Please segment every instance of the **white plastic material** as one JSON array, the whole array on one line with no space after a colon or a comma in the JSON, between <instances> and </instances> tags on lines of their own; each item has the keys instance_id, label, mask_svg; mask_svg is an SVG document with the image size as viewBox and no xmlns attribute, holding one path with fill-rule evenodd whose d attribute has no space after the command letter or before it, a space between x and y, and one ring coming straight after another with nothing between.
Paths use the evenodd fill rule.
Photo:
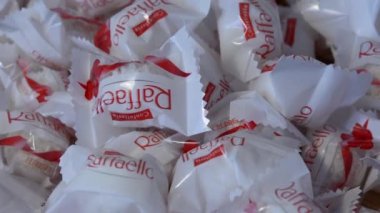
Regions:
<instances>
[{"instance_id":1,"label":"white plastic material","mask_svg":"<svg viewBox=\"0 0 380 213\"><path fill-rule=\"evenodd\" d=\"M272 62L267 64L263 74L256 80L251 83L250 88L260 93L276 109L283 115L297 125L315 128L322 126L328 119L333 112L340 108L351 105L361 98L369 89L372 78L370 74L366 72L359 73L354 71L343 70L332 65L326 65L314 59L304 56L290 56L286 57L282 56L277 62Z\"/></svg>"},{"instance_id":2,"label":"white plastic material","mask_svg":"<svg viewBox=\"0 0 380 213\"><path fill-rule=\"evenodd\" d=\"M75 212L89 213L114 212L136 212L143 213L156 212L163 213L167 212L166 202L168 190L168 182L164 172L151 156L145 156L137 159L114 153L104 154L93 154L89 151L78 146L71 146L62 158L60 164L62 168L63 181L55 190L47 201L46 208L46 213Z\"/></svg>"},{"instance_id":3,"label":"white plastic material","mask_svg":"<svg viewBox=\"0 0 380 213\"><path fill-rule=\"evenodd\" d=\"M164 167L166 172L168 176L170 176L175 163L178 158L181 154L182 144L178 144L170 143L168 137L174 134L170 131L158 130L150 130L148 131L135 131L113 138L106 142L104 148L111 151L115 151L134 158L138 159L146 155L151 155L156 158L159 163Z\"/></svg>"},{"instance_id":4,"label":"white plastic material","mask_svg":"<svg viewBox=\"0 0 380 213\"><path fill-rule=\"evenodd\" d=\"M307 198L301 205L309 207L313 197L310 177L307 169L298 154L296 150L255 135L243 131L214 140L203 144L182 155L179 159L176 165L171 189L169 195L169 212L212 212L216 211L225 212L243 212L245 207L252 203L256 204L252 208L250 212L254 212L260 208L271 204L276 206L275 210L285 209L291 212L300 207L293 204L289 197L282 195L283 191L295 191L294 195L300 193L304 192ZM250 203L243 195L249 193L252 197ZM269 177L265 174L271 174L272 171L276 174ZM266 212L274 212L269 210Z\"/></svg>"},{"instance_id":5,"label":"white plastic material","mask_svg":"<svg viewBox=\"0 0 380 213\"><path fill-rule=\"evenodd\" d=\"M89 141L95 143L89 147L99 147L107 140L117 132L125 132L125 128L148 127L169 128L185 135L192 135L208 131L208 119L204 116L208 113L204 108L206 103L201 99L204 97L199 70L198 56L195 48L190 41L189 34L183 29L164 44L162 48L151 53L151 55L146 57L146 61L133 61L121 64L96 50L92 53L78 49L73 52L73 64L69 90L73 97L77 118L76 128L79 141ZM99 73L98 79L94 78L96 68L101 70L103 66L117 66L105 75ZM88 91L92 92L91 97L86 97ZM82 46L89 45L84 42ZM87 87L95 84L95 87Z\"/></svg>"},{"instance_id":6,"label":"white plastic material","mask_svg":"<svg viewBox=\"0 0 380 213\"><path fill-rule=\"evenodd\" d=\"M34 3L32 7L23 9L23 10L14 12L5 18L0 24L4 33L17 44L19 48L23 50L28 56L43 65L56 69L68 68L70 63L69 60L71 42L66 36L66 33L59 16L47 8L42 1Z\"/></svg>"},{"instance_id":7,"label":"white plastic material","mask_svg":"<svg viewBox=\"0 0 380 213\"><path fill-rule=\"evenodd\" d=\"M28 179L16 176L9 175L5 173L0 173L0 212L6 212L29 213L41 213L43 205L48 196L48 192L39 185L32 182Z\"/></svg>"},{"instance_id":8,"label":"white plastic material","mask_svg":"<svg viewBox=\"0 0 380 213\"><path fill-rule=\"evenodd\" d=\"M327 123L322 128L308 131L308 137L312 142L309 146L305 147L302 154L306 164L310 169L316 194L318 194L344 187L356 187L360 185L365 175L367 167L361 159L365 155L365 151L360 151L359 148L371 153L372 146L379 146L375 144L370 144L369 147L365 148L358 145L356 150L353 146L349 150L351 157L342 151L347 144L351 140L358 143L376 143L379 139L378 131L379 125L379 120L361 111L350 109L347 110L341 110L333 115ZM359 128L363 131L358 132L357 128ZM344 135L349 135L348 140ZM345 171L346 167L351 170ZM363 137L367 135L368 139Z\"/></svg>"},{"instance_id":9,"label":"white plastic material","mask_svg":"<svg viewBox=\"0 0 380 213\"><path fill-rule=\"evenodd\" d=\"M279 7L280 15L282 26L283 37L284 41L283 46L283 50L285 55L302 55L306 56L315 57L315 44L317 37L317 33L306 23L301 14L297 11L295 7L290 8L286 7Z\"/></svg>"},{"instance_id":10,"label":"white plastic material","mask_svg":"<svg viewBox=\"0 0 380 213\"><path fill-rule=\"evenodd\" d=\"M221 57L224 70L245 83L260 75L260 69L264 62L270 59L273 59L280 56L282 52L282 40L281 25L277 7L275 2L271 0L218 0L212 2L218 21L218 29L219 33Z\"/></svg>"},{"instance_id":11,"label":"white plastic material","mask_svg":"<svg viewBox=\"0 0 380 213\"><path fill-rule=\"evenodd\" d=\"M358 187L348 190L348 189L332 191L326 193L319 196L315 198L315 201L319 203L321 205L327 207L329 213L330 212L356 212L359 208L359 200L361 197L360 193L361 194L362 192L359 187Z\"/></svg>"},{"instance_id":12,"label":"white plastic material","mask_svg":"<svg viewBox=\"0 0 380 213\"><path fill-rule=\"evenodd\" d=\"M306 21L321 34L333 45L333 51L335 60L337 64L345 68L357 69L358 68L365 68L366 65L380 65L379 60L379 51L377 50L380 43L380 35L378 29L378 11L380 8L380 2L375 0L365 0L361 1L351 0L337 0L333 1L327 0L301 0L298 5Z\"/></svg>"},{"instance_id":13,"label":"white plastic material","mask_svg":"<svg viewBox=\"0 0 380 213\"><path fill-rule=\"evenodd\" d=\"M103 50L124 60L129 60L140 59L159 47L180 29L185 26L191 29L195 28L200 21L207 15L210 7L210 0L199 0L195 1L191 0L137 0L110 18L109 23L109 30L104 36L100 42Z\"/></svg>"},{"instance_id":14,"label":"white plastic material","mask_svg":"<svg viewBox=\"0 0 380 213\"><path fill-rule=\"evenodd\" d=\"M0 88L0 91L3 92L2 100L2 104L0 105L0 109L4 110L8 109L10 110L33 111L35 110L48 100L50 96L56 92L63 92L65 89L65 81L67 73L64 71L59 72L37 64L21 59L15 60L15 58L19 55L10 51L12 57L7 58L5 57L0 58L5 60L3 62L0 66L0 84L4 88ZM2 45L2 47L6 47L8 45Z\"/></svg>"},{"instance_id":15,"label":"white plastic material","mask_svg":"<svg viewBox=\"0 0 380 213\"><path fill-rule=\"evenodd\" d=\"M74 15L83 17L90 18L107 15L111 12L116 11L132 3L134 0L44 0L45 4L50 8L61 8L67 13Z\"/></svg>"},{"instance_id":16,"label":"white plastic material","mask_svg":"<svg viewBox=\"0 0 380 213\"><path fill-rule=\"evenodd\" d=\"M0 19L4 18L6 16L10 13L14 11L19 10L19 5L17 1L11 0L4 0L0 2Z\"/></svg>"},{"instance_id":17,"label":"white plastic material","mask_svg":"<svg viewBox=\"0 0 380 213\"><path fill-rule=\"evenodd\" d=\"M236 128L245 129L255 129L257 125L272 129L272 135L277 134L277 136L290 136L299 140L298 143L304 145L309 143L305 136L286 119L279 113L259 94L254 91L248 91L246 92L238 92L228 95L211 110L208 115L211 121L209 125L213 131L205 133L205 140L208 141L214 139L222 134Z\"/></svg>"},{"instance_id":18,"label":"white plastic material","mask_svg":"<svg viewBox=\"0 0 380 213\"><path fill-rule=\"evenodd\" d=\"M58 167L57 162L60 156L73 140L74 135L72 131L59 121L53 118L45 117L38 113L8 111L4 112L0 112L0 131L1 141L0 146L1 152L0 156L4 160L0 162L0 169L5 172L22 176L41 184L47 184L56 181L58 177Z\"/></svg>"}]
</instances>

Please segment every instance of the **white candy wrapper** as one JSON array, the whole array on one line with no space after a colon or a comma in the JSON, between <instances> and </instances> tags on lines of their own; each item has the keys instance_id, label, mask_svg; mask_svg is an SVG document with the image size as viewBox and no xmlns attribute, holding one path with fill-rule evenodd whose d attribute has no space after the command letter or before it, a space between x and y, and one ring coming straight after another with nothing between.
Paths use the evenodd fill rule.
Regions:
<instances>
[{"instance_id":1,"label":"white candy wrapper","mask_svg":"<svg viewBox=\"0 0 380 213\"><path fill-rule=\"evenodd\" d=\"M278 191L282 189L286 191L288 186L299 192L304 192L312 199L313 195L311 185L310 177L306 168L296 149L290 148L262 137L242 131L203 144L182 155L176 165L171 189L169 195L169 212L210 212L219 211L223 212L224 208L231 208L231 203L249 191L252 186L255 192L261 194L251 201L253 202L258 201L259 207L263 206L270 201L278 204L277 210L282 204L285 209L290 208L293 210L299 208L293 205L289 197L283 197ZM272 170L268 168L278 168L277 166L289 156L292 156L295 161L280 167L287 175L282 174L273 176L274 181L261 181ZM278 177L289 177L290 180L295 182L283 182ZM265 191L263 196L259 189L256 191L255 185ZM298 190L299 187L308 187L304 190ZM234 209L226 212L241 212ZM268 187L260 187L261 183ZM275 193L279 194L277 199ZM299 178L305 176L305 178Z\"/></svg>"},{"instance_id":2,"label":"white candy wrapper","mask_svg":"<svg viewBox=\"0 0 380 213\"><path fill-rule=\"evenodd\" d=\"M181 154L182 144L176 144L172 143L167 139L174 133L170 131L160 130L150 130L148 131L133 131L129 133L113 138L106 142L104 148L111 151L115 151L123 154L137 159L141 158L145 155L151 155L156 158L159 163L164 167L166 172L168 176L170 176L175 163L178 158Z\"/></svg>"},{"instance_id":3,"label":"white candy wrapper","mask_svg":"<svg viewBox=\"0 0 380 213\"><path fill-rule=\"evenodd\" d=\"M289 153L274 167L250 188L248 192L237 198L232 203L226 203L219 212L223 213L236 212L252 213L259 212L271 213L274 212L278 213L299 212L327 212L325 208L321 206L313 200L313 192L311 184L310 175L308 170L297 153Z\"/></svg>"},{"instance_id":4,"label":"white candy wrapper","mask_svg":"<svg viewBox=\"0 0 380 213\"><path fill-rule=\"evenodd\" d=\"M380 35L377 29L378 11L380 7L380 2L371 0L356 1L354 0L337 0L333 1L327 0L300 0L298 7L307 22L327 39L333 46L332 50L337 64L343 67L352 69L363 68L367 65L380 65L379 60L379 51L377 50L380 43Z\"/></svg>"},{"instance_id":5,"label":"white candy wrapper","mask_svg":"<svg viewBox=\"0 0 380 213\"><path fill-rule=\"evenodd\" d=\"M50 8L54 9L59 8L68 13L78 16L89 18L93 18L101 16L107 15L124 7L129 5L135 1L133 0L44 0L45 4Z\"/></svg>"},{"instance_id":6,"label":"white candy wrapper","mask_svg":"<svg viewBox=\"0 0 380 213\"><path fill-rule=\"evenodd\" d=\"M315 193L318 194L344 187L356 187L360 185L365 175L367 167L361 159L368 151L368 154L375 145L375 141L379 139L378 131L379 125L379 120L371 118L365 113L353 110L345 110L333 115L327 124L316 130L312 130L308 132L308 137L312 140L312 144L304 148L303 153L303 157L311 172L315 189Z\"/></svg>"},{"instance_id":7,"label":"white candy wrapper","mask_svg":"<svg viewBox=\"0 0 380 213\"><path fill-rule=\"evenodd\" d=\"M7 59L3 57L5 60L0 66L0 82L3 88L0 88L0 90L3 94L3 100L0 109L4 110L8 109L12 110L31 111L35 110L48 100L50 96L56 92L65 90L68 72L62 71L58 71L52 70L46 67L31 63L26 60L19 58L17 60L10 62L10 59L16 57L17 53L15 55Z\"/></svg>"},{"instance_id":8,"label":"white candy wrapper","mask_svg":"<svg viewBox=\"0 0 380 213\"><path fill-rule=\"evenodd\" d=\"M11 0L5 0L0 2L0 19L2 19L10 13L14 11L20 10L19 9L19 5L17 1Z\"/></svg>"},{"instance_id":9,"label":"white candy wrapper","mask_svg":"<svg viewBox=\"0 0 380 213\"><path fill-rule=\"evenodd\" d=\"M203 90L205 94L203 100L207 103L205 109L209 110L210 109L221 100L236 88L232 88L237 80L233 76L227 75L222 73L222 68L219 54L213 50L209 48L207 44L200 38L196 35L192 33L191 37L186 41L196 48L196 54L199 55L199 62L201 78L201 81L203 85Z\"/></svg>"},{"instance_id":10,"label":"white candy wrapper","mask_svg":"<svg viewBox=\"0 0 380 213\"><path fill-rule=\"evenodd\" d=\"M279 7L280 15L282 26L282 31L284 35L283 51L285 55L302 55L306 56L315 57L315 43L317 39L317 33L306 23L301 14L297 11L295 7L290 8L286 7Z\"/></svg>"},{"instance_id":11,"label":"white candy wrapper","mask_svg":"<svg viewBox=\"0 0 380 213\"><path fill-rule=\"evenodd\" d=\"M168 190L168 182L164 172L150 155L137 159L129 157L113 152L109 152L101 155L93 154L89 151L79 146L71 146L61 159L63 181L52 194L48 200L46 206L46 213L53 212L55 213L76 211L85 213L104 212L163 212L167 212L166 202Z\"/></svg>"},{"instance_id":12,"label":"white candy wrapper","mask_svg":"<svg viewBox=\"0 0 380 213\"><path fill-rule=\"evenodd\" d=\"M109 62L110 57L99 52L91 53L78 49L73 52L74 60L71 78L72 78L69 90L73 97L77 112L77 121L76 128L79 140L91 137L96 147L100 145L113 136L116 129L154 126L160 128L167 127L185 135L192 135L208 131L208 120L205 116L207 112L204 108L206 103L202 100L204 96L199 69L198 54L187 32L183 29L164 44L162 48L145 57L145 61L119 62Z\"/></svg>"},{"instance_id":13,"label":"white candy wrapper","mask_svg":"<svg viewBox=\"0 0 380 213\"><path fill-rule=\"evenodd\" d=\"M26 178L15 176L9 175L5 173L0 173L0 212L6 212L29 213L41 213L43 204L48 196L48 192L39 185L34 183Z\"/></svg>"},{"instance_id":14,"label":"white candy wrapper","mask_svg":"<svg viewBox=\"0 0 380 213\"><path fill-rule=\"evenodd\" d=\"M249 129L253 130L259 128L261 132L263 127L267 130L272 129L272 136L288 136L298 139L297 143L305 145L310 142L305 138L301 132L271 106L261 95L254 91L248 91L246 92L238 92L228 95L211 110L208 115L211 121L209 125L213 131L205 133L204 139L208 141L227 134L231 134L237 131ZM285 137L280 137L280 140L285 140Z\"/></svg>"},{"instance_id":15,"label":"white candy wrapper","mask_svg":"<svg viewBox=\"0 0 380 213\"><path fill-rule=\"evenodd\" d=\"M70 94L68 92L64 91L59 91L61 92L55 92L50 96L47 98L47 102L40 106L36 111L36 112L40 113L45 116L50 116L59 119L61 122L70 127L73 127L75 123L75 114L74 105L72 102L72 98Z\"/></svg>"},{"instance_id":16,"label":"white candy wrapper","mask_svg":"<svg viewBox=\"0 0 380 213\"><path fill-rule=\"evenodd\" d=\"M316 197L315 201L319 203L320 205L325 206L329 213L330 212L358 212L359 206L359 200L361 197L360 195L362 191L357 187L349 190L348 189L333 191L328 192L317 197Z\"/></svg>"},{"instance_id":17,"label":"white candy wrapper","mask_svg":"<svg viewBox=\"0 0 380 213\"><path fill-rule=\"evenodd\" d=\"M136 0L130 5L111 17L106 25L100 28L94 40L95 45L104 51L124 60L135 60L145 56L159 47L179 30L185 26L191 29L195 28L200 21L207 15L210 7L210 0Z\"/></svg>"},{"instance_id":18,"label":"white candy wrapper","mask_svg":"<svg viewBox=\"0 0 380 213\"><path fill-rule=\"evenodd\" d=\"M43 65L56 69L68 68L70 63L68 56L70 52L70 40L68 39L60 17L46 7L42 1L34 3L32 7L23 9L15 12L6 17L0 24L2 28L2 32L16 43L20 49L21 49L31 58Z\"/></svg>"},{"instance_id":19,"label":"white candy wrapper","mask_svg":"<svg viewBox=\"0 0 380 213\"><path fill-rule=\"evenodd\" d=\"M281 24L279 18L278 10L275 2L271 0L219 0L213 2L213 8L217 16L220 45L221 57L224 70L243 82L247 82L260 75L261 71L260 69L263 63L269 59L273 59L280 56L282 52L282 41Z\"/></svg>"},{"instance_id":20,"label":"white candy wrapper","mask_svg":"<svg viewBox=\"0 0 380 213\"><path fill-rule=\"evenodd\" d=\"M58 120L53 118L45 117L38 113L8 111L0 112L0 144L1 154L0 171L25 177L49 188L51 184L59 180L58 163L60 157L64 151L74 140L74 135L73 131Z\"/></svg>"},{"instance_id":21,"label":"white candy wrapper","mask_svg":"<svg viewBox=\"0 0 380 213\"><path fill-rule=\"evenodd\" d=\"M359 72L344 70L332 65L326 65L314 59L304 56L290 56L286 57L282 57L276 62L268 62L263 69L263 74L256 80L250 83L250 88L260 93L276 109L283 115L297 125L313 128L317 128L323 125L334 111L340 108L351 105L364 96L370 86L372 78L370 74L366 72Z\"/></svg>"}]
</instances>

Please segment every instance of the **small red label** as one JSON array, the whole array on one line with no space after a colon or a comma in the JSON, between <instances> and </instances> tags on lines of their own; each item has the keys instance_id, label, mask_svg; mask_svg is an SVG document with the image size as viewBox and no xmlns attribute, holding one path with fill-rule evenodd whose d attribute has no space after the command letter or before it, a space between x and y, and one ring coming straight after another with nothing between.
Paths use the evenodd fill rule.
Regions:
<instances>
[{"instance_id":1,"label":"small red label","mask_svg":"<svg viewBox=\"0 0 380 213\"><path fill-rule=\"evenodd\" d=\"M153 116L150 110L148 109L142 111L134 113L119 113L111 112L111 114L112 120L117 121L140 121L144 120L153 119Z\"/></svg>"},{"instance_id":2,"label":"small red label","mask_svg":"<svg viewBox=\"0 0 380 213\"><path fill-rule=\"evenodd\" d=\"M197 166L206 162L212 159L223 155L224 151L224 145L221 145L213 150L208 154L204 156L194 159L194 166Z\"/></svg>"},{"instance_id":3,"label":"small red label","mask_svg":"<svg viewBox=\"0 0 380 213\"><path fill-rule=\"evenodd\" d=\"M290 46L293 46L295 39L296 24L297 22L296 18L289 18L287 21L287 25L286 32L284 40L284 42Z\"/></svg>"},{"instance_id":4,"label":"small red label","mask_svg":"<svg viewBox=\"0 0 380 213\"><path fill-rule=\"evenodd\" d=\"M161 9L154 11L145 21L144 21L134 27L133 26L133 30L137 36L141 36L144 33L150 28L157 22L168 15L167 12Z\"/></svg>"},{"instance_id":5,"label":"small red label","mask_svg":"<svg viewBox=\"0 0 380 213\"><path fill-rule=\"evenodd\" d=\"M239 5L240 13L240 17L243 23L244 27L245 39L247 40L252 39L256 37L255 31L251 20L250 17L249 10L250 4L248 3L240 3Z\"/></svg>"},{"instance_id":6,"label":"small red label","mask_svg":"<svg viewBox=\"0 0 380 213\"><path fill-rule=\"evenodd\" d=\"M215 85L210 82L207 86L205 91L205 95L203 99L204 101L208 102L210 99L216 87Z\"/></svg>"}]
</instances>

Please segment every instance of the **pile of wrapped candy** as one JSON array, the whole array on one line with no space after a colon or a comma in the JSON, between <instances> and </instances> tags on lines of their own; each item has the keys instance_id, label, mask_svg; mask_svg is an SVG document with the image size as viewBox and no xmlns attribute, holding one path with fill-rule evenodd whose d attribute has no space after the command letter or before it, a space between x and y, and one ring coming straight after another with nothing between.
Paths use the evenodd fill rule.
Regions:
<instances>
[{"instance_id":1,"label":"pile of wrapped candy","mask_svg":"<svg viewBox=\"0 0 380 213\"><path fill-rule=\"evenodd\" d=\"M380 206L380 0L300 0L284 2L269 0L0 0L0 212L94 213L119 212L142 213L216 213L258 213L377 212ZM367 202L369 193L373 202Z\"/></svg>"}]
</instances>

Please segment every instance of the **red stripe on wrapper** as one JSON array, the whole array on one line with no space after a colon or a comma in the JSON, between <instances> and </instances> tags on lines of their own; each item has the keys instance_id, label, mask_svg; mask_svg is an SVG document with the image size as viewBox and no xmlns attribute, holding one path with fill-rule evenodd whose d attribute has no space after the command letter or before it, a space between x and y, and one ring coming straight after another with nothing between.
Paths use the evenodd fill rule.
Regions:
<instances>
[{"instance_id":1,"label":"red stripe on wrapper","mask_svg":"<svg viewBox=\"0 0 380 213\"><path fill-rule=\"evenodd\" d=\"M145 60L154 64L166 71L172 74L182 77L187 77L191 74L183 71L179 68L172 62L168 59L150 55L145 57Z\"/></svg>"},{"instance_id":2,"label":"red stripe on wrapper","mask_svg":"<svg viewBox=\"0 0 380 213\"><path fill-rule=\"evenodd\" d=\"M244 31L245 39L248 40L252 39L256 37L255 31L250 17L249 10L250 4L248 3L240 3L239 6L240 16L241 20L243 23L244 27Z\"/></svg>"},{"instance_id":3,"label":"red stripe on wrapper","mask_svg":"<svg viewBox=\"0 0 380 213\"><path fill-rule=\"evenodd\" d=\"M110 113L113 121L139 121L153 119L153 116L150 110L148 109L142 111L133 113L120 113L112 112Z\"/></svg>"},{"instance_id":4,"label":"red stripe on wrapper","mask_svg":"<svg viewBox=\"0 0 380 213\"><path fill-rule=\"evenodd\" d=\"M297 20L296 18L289 18L287 21L287 25L286 32L284 40L284 42L290 46L293 46L295 39L295 35Z\"/></svg>"},{"instance_id":5,"label":"red stripe on wrapper","mask_svg":"<svg viewBox=\"0 0 380 213\"><path fill-rule=\"evenodd\" d=\"M154 25L160 20L167 16L168 15L167 12L161 9L154 11L147 19L134 27L132 29L137 36L141 36L143 34L150 28Z\"/></svg>"},{"instance_id":6,"label":"red stripe on wrapper","mask_svg":"<svg viewBox=\"0 0 380 213\"><path fill-rule=\"evenodd\" d=\"M208 154L204 156L194 159L194 166L197 166L202 164L217 157L222 156L225 151L224 150L224 145L221 145L213 150Z\"/></svg>"}]
</instances>

